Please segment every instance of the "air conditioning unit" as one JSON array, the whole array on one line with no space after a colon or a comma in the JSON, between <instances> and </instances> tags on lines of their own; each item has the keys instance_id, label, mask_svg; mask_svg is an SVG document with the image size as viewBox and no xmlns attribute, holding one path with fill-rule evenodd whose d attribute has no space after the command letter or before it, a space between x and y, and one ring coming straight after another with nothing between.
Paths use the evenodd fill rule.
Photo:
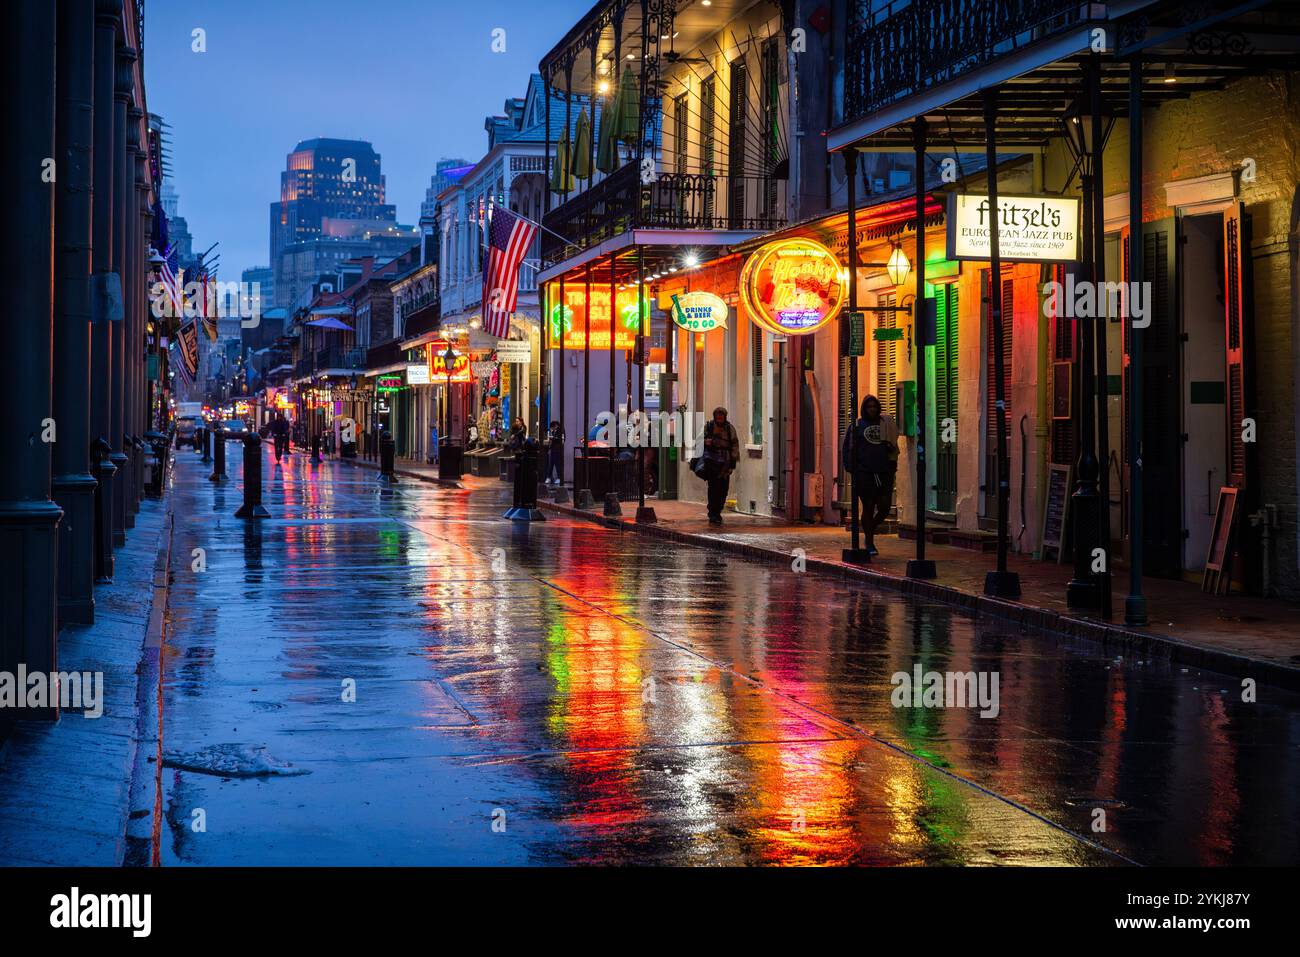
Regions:
<instances>
[{"instance_id":1,"label":"air conditioning unit","mask_svg":"<svg viewBox=\"0 0 1300 957\"><path fill-rule=\"evenodd\" d=\"M824 506L824 476L820 473L803 473L803 506L810 508L820 508Z\"/></svg>"}]
</instances>

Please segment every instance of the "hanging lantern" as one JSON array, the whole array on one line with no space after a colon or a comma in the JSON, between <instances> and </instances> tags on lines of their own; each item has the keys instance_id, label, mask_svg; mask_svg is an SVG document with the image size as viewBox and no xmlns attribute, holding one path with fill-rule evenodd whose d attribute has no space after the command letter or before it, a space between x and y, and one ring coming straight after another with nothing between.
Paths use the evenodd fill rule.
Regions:
<instances>
[{"instance_id":1,"label":"hanging lantern","mask_svg":"<svg viewBox=\"0 0 1300 957\"><path fill-rule=\"evenodd\" d=\"M911 268L911 264L902 249L901 244L896 243L887 262L886 270L891 282L896 286L902 286Z\"/></svg>"}]
</instances>

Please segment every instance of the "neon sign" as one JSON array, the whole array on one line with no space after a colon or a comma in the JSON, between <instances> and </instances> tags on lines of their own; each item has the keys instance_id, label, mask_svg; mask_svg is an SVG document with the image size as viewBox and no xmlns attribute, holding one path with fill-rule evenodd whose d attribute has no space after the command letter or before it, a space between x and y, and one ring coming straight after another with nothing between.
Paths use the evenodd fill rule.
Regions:
<instances>
[{"instance_id":1,"label":"neon sign","mask_svg":"<svg viewBox=\"0 0 1300 957\"><path fill-rule=\"evenodd\" d=\"M433 384L444 384L448 382L448 370L445 356L450 344L445 340L436 340L426 346L428 352L430 377ZM455 352L453 358L450 377L451 383L472 383L474 378L468 353Z\"/></svg>"},{"instance_id":2,"label":"neon sign","mask_svg":"<svg viewBox=\"0 0 1300 957\"><path fill-rule=\"evenodd\" d=\"M679 327L691 332L703 333L719 328L725 328L729 310L725 301L715 294L703 291L696 291L672 295L673 308L672 313L674 320Z\"/></svg>"},{"instance_id":3,"label":"neon sign","mask_svg":"<svg viewBox=\"0 0 1300 957\"><path fill-rule=\"evenodd\" d=\"M778 335L802 335L814 332L837 316L844 304L844 285L841 266L829 249L820 243L809 239L786 239L772 242L760 248L746 263L741 278L741 294L750 317L761 327Z\"/></svg>"}]
</instances>

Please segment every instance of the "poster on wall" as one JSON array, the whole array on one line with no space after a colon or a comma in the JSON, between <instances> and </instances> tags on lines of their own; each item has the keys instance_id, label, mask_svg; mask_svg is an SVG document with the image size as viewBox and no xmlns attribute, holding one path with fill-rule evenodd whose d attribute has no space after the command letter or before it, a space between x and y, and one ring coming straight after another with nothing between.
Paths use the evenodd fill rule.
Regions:
<instances>
[{"instance_id":1,"label":"poster on wall","mask_svg":"<svg viewBox=\"0 0 1300 957\"><path fill-rule=\"evenodd\" d=\"M999 254L1002 262L1061 262L1076 261L1080 259L1079 199L1047 196L998 196ZM991 254L991 222L989 198L986 194L955 194L950 194L947 220L947 259L989 261Z\"/></svg>"},{"instance_id":2,"label":"poster on wall","mask_svg":"<svg viewBox=\"0 0 1300 957\"><path fill-rule=\"evenodd\" d=\"M813 239L780 239L762 246L747 261L741 276L741 294L749 315L760 327L779 335L804 335L814 332L835 318L843 307L845 282L841 265L828 248Z\"/></svg>"}]
</instances>

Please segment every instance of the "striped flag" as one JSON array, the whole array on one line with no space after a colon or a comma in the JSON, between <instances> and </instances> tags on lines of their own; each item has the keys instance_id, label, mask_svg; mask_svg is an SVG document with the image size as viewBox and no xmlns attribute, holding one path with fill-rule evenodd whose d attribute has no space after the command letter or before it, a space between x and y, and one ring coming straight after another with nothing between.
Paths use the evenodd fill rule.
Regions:
<instances>
[{"instance_id":1,"label":"striped flag","mask_svg":"<svg viewBox=\"0 0 1300 957\"><path fill-rule=\"evenodd\" d=\"M490 214L488 234L488 263L484 273L483 316L483 328L490 335L500 339L507 337L510 316L516 308L519 283L519 268L531 245L538 229L535 225L500 207L493 207Z\"/></svg>"},{"instance_id":2,"label":"striped flag","mask_svg":"<svg viewBox=\"0 0 1300 957\"><path fill-rule=\"evenodd\" d=\"M183 303L183 290L178 272L178 256L175 244L170 244L164 254L164 261L160 268L161 279L171 303L172 315L177 318L183 318L184 314Z\"/></svg>"}]
</instances>

